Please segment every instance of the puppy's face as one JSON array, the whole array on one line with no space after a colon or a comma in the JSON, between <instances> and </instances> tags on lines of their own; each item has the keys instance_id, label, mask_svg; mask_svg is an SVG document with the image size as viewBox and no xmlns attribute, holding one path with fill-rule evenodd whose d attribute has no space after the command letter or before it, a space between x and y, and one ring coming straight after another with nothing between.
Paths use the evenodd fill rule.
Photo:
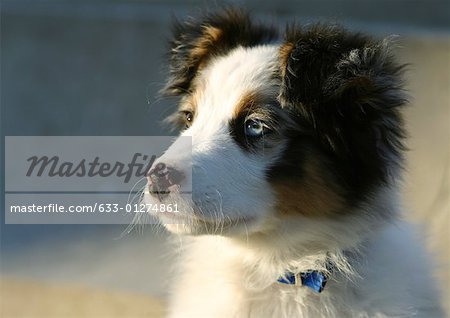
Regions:
<instances>
[{"instance_id":1,"label":"puppy's face","mask_svg":"<svg viewBox=\"0 0 450 318\"><path fill-rule=\"evenodd\" d=\"M159 193L148 194L145 199L149 203L178 203L180 213L159 213L161 220L170 231L187 234L210 234L245 235L278 229L297 220L338 220L349 214L380 188L387 184L400 160L402 129L397 107L403 103L398 93L398 67L393 63L384 46L360 35L349 34L341 29L318 26L305 30L287 30L283 40L279 39L275 30L252 23L246 15L235 11L227 11L221 14L206 17L200 22L191 21L176 26L171 53L171 74L166 90L168 94L180 96L179 110L169 119L181 130L180 136L191 136L192 145L176 141L158 161L169 168L168 179L178 187L178 191L168 191L162 197ZM149 178L149 188L160 190L158 178ZM188 197L179 194L192 185L192 195ZM183 176L177 179L173 175Z\"/></svg>"}]
</instances>

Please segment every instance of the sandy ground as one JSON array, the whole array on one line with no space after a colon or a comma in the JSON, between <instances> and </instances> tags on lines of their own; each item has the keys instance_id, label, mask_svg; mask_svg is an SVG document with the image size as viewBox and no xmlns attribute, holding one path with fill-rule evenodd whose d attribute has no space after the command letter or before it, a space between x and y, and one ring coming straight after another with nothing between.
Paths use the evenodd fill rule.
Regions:
<instances>
[{"instance_id":1,"label":"sandy ground","mask_svg":"<svg viewBox=\"0 0 450 318\"><path fill-rule=\"evenodd\" d=\"M59 318L63 317L78 318L89 318L93 317L100 318L122 318L127 317L134 318L158 318L164 316L164 307L162 301L146 295L121 292L116 292L92 289L78 286L64 285L64 286L26 280L10 279L1 279L1 284L2 288L0 294L1 303L0 314L1 318Z\"/></svg>"}]
</instances>

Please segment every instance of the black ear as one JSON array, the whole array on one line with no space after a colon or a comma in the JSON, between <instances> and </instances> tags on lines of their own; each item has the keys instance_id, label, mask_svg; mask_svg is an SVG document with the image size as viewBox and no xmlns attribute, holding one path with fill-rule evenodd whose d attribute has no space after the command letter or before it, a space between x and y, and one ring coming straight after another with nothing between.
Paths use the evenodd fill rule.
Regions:
<instances>
[{"instance_id":1,"label":"black ear","mask_svg":"<svg viewBox=\"0 0 450 318\"><path fill-rule=\"evenodd\" d=\"M342 165L343 175L352 176L346 180L349 185L357 187L367 187L378 181L386 181L393 170L401 161L404 132L399 108L405 104L401 76L403 67L396 64L389 50L388 41L377 42L361 34L350 33L340 28L317 25L304 30L300 29L288 29L285 39L280 51L282 81L280 99L283 107L291 107L309 121L325 149L331 153L334 159Z\"/></svg>"},{"instance_id":2,"label":"black ear","mask_svg":"<svg viewBox=\"0 0 450 318\"><path fill-rule=\"evenodd\" d=\"M182 23L175 21L173 25L173 38L170 42L170 57L169 55L170 73L168 82L162 93L169 95L181 95L190 91L192 81L198 71L205 66L212 57L226 54L230 50L239 46L247 47L269 42L276 38L277 33L274 28L253 23L246 12L234 9L226 9L221 12L214 14L208 14L198 19L192 18Z\"/></svg>"}]
</instances>

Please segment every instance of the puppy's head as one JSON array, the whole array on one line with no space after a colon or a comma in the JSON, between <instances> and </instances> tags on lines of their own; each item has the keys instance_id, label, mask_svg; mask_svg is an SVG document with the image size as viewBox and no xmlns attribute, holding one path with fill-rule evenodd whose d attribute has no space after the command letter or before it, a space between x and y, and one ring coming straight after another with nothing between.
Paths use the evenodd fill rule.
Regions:
<instances>
[{"instance_id":1,"label":"puppy's head","mask_svg":"<svg viewBox=\"0 0 450 318\"><path fill-rule=\"evenodd\" d=\"M158 161L186 176L186 169L192 169L192 179L178 182L182 190L184 182L192 182L192 199L187 199L173 192L161 197L147 196L147 201L177 202L181 207L179 215L160 214L161 219L171 231L193 234L213 234L246 235L272 230L297 222L336 222L356 213L382 189L388 187L396 175L401 159L403 131L399 109L404 103L400 86L401 67L395 64L385 42L377 42L364 35L351 33L334 26L315 25L307 28L289 27L281 36L274 28L253 23L245 13L229 10L219 14L175 24L170 51L170 74L164 93L180 97L179 110L169 119L181 129L180 136L192 136L192 148L188 149L176 141ZM183 165L185 152L193 156L190 166ZM382 209L374 217L386 217L387 212Z\"/></svg>"}]
</instances>

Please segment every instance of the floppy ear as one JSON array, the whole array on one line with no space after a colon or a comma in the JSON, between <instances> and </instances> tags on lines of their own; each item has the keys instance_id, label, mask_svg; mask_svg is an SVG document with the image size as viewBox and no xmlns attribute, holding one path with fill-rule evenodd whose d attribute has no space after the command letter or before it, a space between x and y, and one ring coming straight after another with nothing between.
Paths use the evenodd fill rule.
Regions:
<instances>
[{"instance_id":1,"label":"floppy ear","mask_svg":"<svg viewBox=\"0 0 450 318\"><path fill-rule=\"evenodd\" d=\"M280 47L280 57L282 81L280 99L283 106L292 108L309 121L317 136L325 147L349 174L353 176L353 180L346 180L356 186L364 186L373 181L384 181L391 173L391 169L401 163L401 153L404 148L402 142L404 135L402 119L398 109L406 103L401 87L402 83L401 76L403 67L396 64L389 50L387 41L377 42L364 35L351 33L337 27L328 27L317 25L306 30L292 29L287 30L284 44Z\"/></svg>"},{"instance_id":2,"label":"floppy ear","mask_svg":"<svg viewBox=\"0 0 450 318\"><path fill-rule=\"evenodd\" d=\"M191 88L191 84L197 72L205 66L213 57L223 55L232 49L241 46L246 47L269 42L276 38L277 34L274 28L255 24L251 21L247 13L234 9L227 9L217 14L208 14L198 19L191 18L187 21L182 23L175 21L173 27L173 39L169 42L170 48L169 60L170 68L170 73L167 85L162 91L167 95L181 95L187 93Z\"/></svg>"}]
</instances>

